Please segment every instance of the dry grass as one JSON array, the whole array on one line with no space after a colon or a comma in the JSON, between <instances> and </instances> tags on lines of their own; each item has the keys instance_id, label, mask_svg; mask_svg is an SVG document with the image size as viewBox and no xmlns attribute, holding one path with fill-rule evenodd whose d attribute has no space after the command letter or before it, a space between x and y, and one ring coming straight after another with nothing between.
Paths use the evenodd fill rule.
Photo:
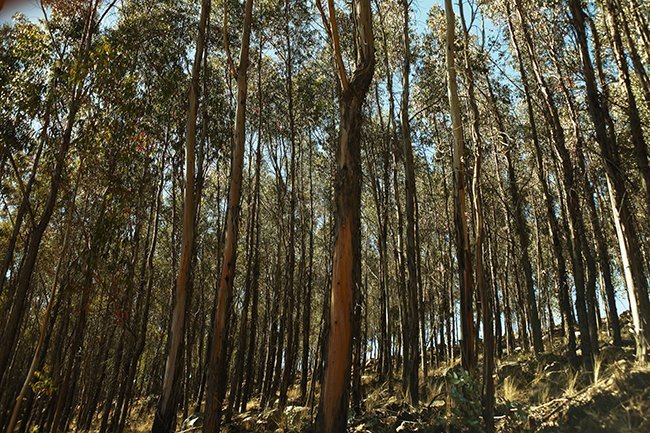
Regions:
<instances>
[{"instance_id":1,"label":"dry grass","mask_svg":"<svg viewBox=\"0 0 650 433\"><path fill-rule=\"evenodd\" d=\"M602 359L601 357L597 355L594 359L593 366L593 382L594 384L598 384L599 380L601 377Z\"/></svg>"},{"instance_id":2,"label":"dry grass","mask_svg":"<svg viewBox=\"0 0 650 433\"><path fill-rule=\"evenodd\" d=\"M579 372L568 369L566 372L566 382L565 395L570 397L576 394L577 388L577 383L579 375Z\"/></svg>"},{"instance_id":3,"label":"dry grass","mask_svg":"<svg viewBox=\"0 0 650 433\"><path fill-rule=\"evenodd\" d=\"M380 386L367 393L364 401L366 408L368 412L372 412L381 407L385 406L391 399L388 393L388 385L385 383Z\"/></svg>"},{"instance_id":4,"label":"dry grass","mask_svg":"<svg viewBox=\"0 0 650 433\"><path fill-rule=\"evenodd\" d=\"M535 398L537 403L543 403L550 400L552 395L552 389L550 385L546 384L540 384L536 389L535 394Z\"/></svg>"},{"instance_id":5,"label":"dry grass","mask_svg":"<svg viewBox=\"0 0 650 433\"><path fill-rule=\"evenodd\" d=\"M146 433L151 431L151 427L153 423L154 413L153 411L148 413L144 413L134 418L129 419L126 424L125 429L125 433Z\"/></svg>"},{"instance_id":6,"label":"dry grass","mask_svg":"<svg viewBox=\"0 0 650 433\"><path fill-rule=\"evenodd\" d=\"M511 402L518 401L521 395L519 390L513 379L508 377L503 381L502 392L504 400Z\"/></svg>"}]
</instances>

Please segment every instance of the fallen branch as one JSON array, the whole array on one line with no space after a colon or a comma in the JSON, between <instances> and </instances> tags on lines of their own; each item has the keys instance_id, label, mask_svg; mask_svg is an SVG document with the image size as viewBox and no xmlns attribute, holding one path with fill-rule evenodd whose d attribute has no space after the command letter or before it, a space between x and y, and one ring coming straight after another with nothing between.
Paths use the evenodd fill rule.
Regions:
<instances>
[{"instance_id":1,"label":"fallen branch","mask_svg":"<svg viewBox=\"0 0 650 433\"><path fill-rule=\"evenodd\" d=\"M183 430L176 433L187 433L193 431L202 429L202 426L196 426L188 429Z\"/></svg>"}]
</instances>

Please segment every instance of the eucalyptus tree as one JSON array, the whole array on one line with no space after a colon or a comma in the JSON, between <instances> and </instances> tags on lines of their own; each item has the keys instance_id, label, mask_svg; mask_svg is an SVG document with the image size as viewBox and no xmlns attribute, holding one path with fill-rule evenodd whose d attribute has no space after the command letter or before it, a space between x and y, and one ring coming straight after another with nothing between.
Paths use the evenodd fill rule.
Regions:
<instances>
[{"instance_id":1,"label":"eucalyptus tree","mask_svg":"<svg viewBox=\"0 0 650 433\"><path fill-rule=\"evenodd\" d=\"M633 214L631 198L621 172L618 168L621 160L617 133L612 128L610 114L599 98L598 88L587 37L585 14L581 4L574 0L570 0L568 4L580 54L582 72L585 78L586 98L597 141L603 158L612 211L621 255L632 315L633 315L637 348L637 357L642 360L647 359L648 335L650 323L650 301L648 297L648 282L643 265L637 225Z\"/></svg>"},{"instance_id":2,"label":"eucalyptus tree","mask_svg":"<svg viewBox=\"0 0 650 433\"><path fill-rule=\"evenodd\" d=\"M251 31L253 15L253 0L246 0L244 7L244 17L240 52L237 66L231 57L228 38L228 9L224 9L224 41L229 71L236 80L237 90L235 121L233 127L233 146L224 239L225 239L214 318L214 330L209 357L208 376L206 391L206 409L207 415L203 431L207 433L213 433L219 431L222 403L226 391L227 361L227 344L229 329L229 311L231 307L232 294L235 275L239 217L246 132L246 104L248 89L248 73Z\"/></svg>"},{"instance_id":3,"label":"eucalyptus tree","mask_svg":"<svg viewBox=\"0 0 650 433\"><path fill-rule=\"evenodd\" d=\"M199 100L200 76L203 59L207 28L211 5L211 0L204 0L202 4L189 90L186 131L185 156L185 189L183 201L183 226L181 242L181 254L175 291L175 297L170 330L169 347L165 367L162 392L152 427L152 433L161 433L174 430L179 393L182 354L185 329L185 318L189 300L187 288L192 257L194 240L195 212L196 128Z\"/></svg>"},{"instance_id":4,"label":"eucalyptus tree","mask_svg":"<svg viewBox=\"0 0 650 433\"><path fill-rule=\"evenodd\" d=\"M355 53L355 70L349 78L342 56L341 37L338 27L334 0L328 0L328 15L324 10L321 3L317 3L324 26L330 39L340 88L339 104L340 118L339 142L336 149L337 163L335 186L336 216L334 253L332 265L331 300L326 362L316 426L320 432L342 432L346 431L353 338L360 338L353 335L353 304L357 299L361 284L361 261L360 216L361 194L361 139L362 108L374 74L375 60L374 35L372 25L372 12L369 0L356 0L352 3Z\"/></svg>"},{"instance_id":5,"label":"eucalyptus tree","mask_svg":"<svg viewBox=\"0 0 650 433\"><path fill-rule=\"evenodd\" d=\"M457 258L460 284L460 304L462 335L462 361L464 369L471 370L476 366L477 358L475 344L475 332L473 308L473 288L472 265L469 241L468 226L465 199L465 173L464 160L465 144L457 86L457 78L455 62L455 32L456 22L451 0L445 0L447 77L448 95L452 121L452 127L454 139L453 150L454 196Z\"/></svg>"}]
</instances>

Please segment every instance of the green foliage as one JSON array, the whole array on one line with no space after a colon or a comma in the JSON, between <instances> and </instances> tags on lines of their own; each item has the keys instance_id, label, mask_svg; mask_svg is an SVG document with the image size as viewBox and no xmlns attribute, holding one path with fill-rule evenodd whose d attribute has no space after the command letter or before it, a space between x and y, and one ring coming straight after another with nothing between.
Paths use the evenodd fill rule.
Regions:
<instances>
[{"instance_id":1,"label":"green foliage","mask_svg":"<svg viewBox=\"0 0 650 433\"><path fill-rule=\"evenodd\" d=\"M34 372L34 380L31 386L32 390L36 396L50 397L54 394L57 388L55 385L54 380L51 374L49 366L45 365L42 370Z\"/></svg>"},{"instance_id":2,"label":"green foliage","mask_svg":"<svg viewBox=\"0 0 650 433\"><path fill-rule=\"evenodd\" d=\"M459 367L448 370L445 376L450 403L451 415L451 424L461 429L459 430L479 433L484 431L482 424L481 387L479 382L467 371Z\"/></svg>"}]
</instances>

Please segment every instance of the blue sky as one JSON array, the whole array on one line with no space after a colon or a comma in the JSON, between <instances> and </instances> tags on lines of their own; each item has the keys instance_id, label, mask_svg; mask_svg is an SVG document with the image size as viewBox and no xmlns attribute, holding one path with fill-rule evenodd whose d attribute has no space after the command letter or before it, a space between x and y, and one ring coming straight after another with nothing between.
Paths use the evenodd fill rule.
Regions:
<instances>
[{"instance_id":1,"label":"blue sky","mask_svg":"<svg viewBox=\"0 0 650 433\"><path fill-rule=\"evenodd\" d=\"M420 32L424 28L429 11L434 4L440 5L442 8L443 4L443 0L414 0L413 8L416 19L416 25Z\"/></svg>"},{"instance_id":2,"label":"blue sky","mask_svg":"<svg viewBox=\"0 0 650 433\"><path fill-rule=\"evenodd\" d=\"M18 11L22 12L30 18L42 17L42 12L40 6L40 0L25 0L17 3L11 3L0 12L0 24L4 23L10 20L13 15ZM413 8L417 27L420 32L423 29L426 23L428 12L434 4L443 5L443 0L414 0Z\"/></svg>"},{"instance_id":3,"label":"blue sky","mask_svg":"<svg viewBox=\"0 0 650 433\"><path fill-rule=\"evenodd\" d=\"M40 6L40 0L25 0L21 2L11 2L4 8L0 12L0 24L3 24L11 20L12 16L19 11L23 13L30 18L35 17L42 17L42 12Z\"/></svg>"}]
</instances>

